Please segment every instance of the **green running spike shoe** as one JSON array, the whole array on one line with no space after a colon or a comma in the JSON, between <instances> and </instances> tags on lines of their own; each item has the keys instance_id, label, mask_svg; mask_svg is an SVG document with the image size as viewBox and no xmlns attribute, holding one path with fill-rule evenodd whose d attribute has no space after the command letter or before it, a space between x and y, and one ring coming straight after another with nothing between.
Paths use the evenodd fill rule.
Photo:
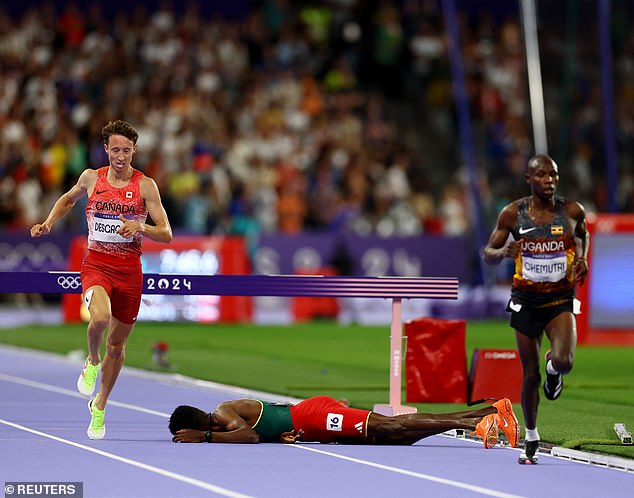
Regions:
<instances>
[{"instance_id":1,"label":"green running spike shoe","mask_svg":"<svg viewBox=\"0 0 634 498\"><path fill-rule=\"evenodd\" d=\"M96 380L99 370L101 364L92 365L87 357L83 370L77 380L77 387L80 394L85 398L89 398L94 394Z\"/></svg>"},{"instance_id":2,"label":"green running spike shoe","mask_svg":"<svg viewBox=\"0 0 634 498\"><path fill-rule=\"evenodd\" d=\"M105 418L105 410L100 410L93 406L95 400L93 397L88 403L88 408L91 414L91 421L88 427L87 432L88 437L93 440L99 440L104 438L106 433Z\"/></svg>"}]
</instances>

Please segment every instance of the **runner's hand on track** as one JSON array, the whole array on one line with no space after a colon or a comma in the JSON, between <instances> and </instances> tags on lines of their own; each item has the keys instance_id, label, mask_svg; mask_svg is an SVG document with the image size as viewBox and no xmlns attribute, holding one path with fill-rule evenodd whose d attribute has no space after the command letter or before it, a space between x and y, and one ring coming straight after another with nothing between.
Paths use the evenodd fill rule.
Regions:
<instances>
[{"instance_id":1,"label":"runner's hand on track","mask_svg":"<svg viewBox=\"0 0 634 498\"><path fill-rule=\"evenodd\" d=\"M206 432L192 429L181 429L176 432L172 439L173 442L193 443L197 443L205 441L205 433Z\"/></svg>"},{"instance_id":2,"label":"runner's hand on track","mask_svg":"<svg viewBox=\"0 0 634 498\"><path fill-rule=\"evenodd\" d=\"M298 441L300 441L304 433L304 431L300 429L299 431L293 430L289 432L285 432L280 435L279 440L281 443L292 444Z\"/></svg>"}]
</instances>

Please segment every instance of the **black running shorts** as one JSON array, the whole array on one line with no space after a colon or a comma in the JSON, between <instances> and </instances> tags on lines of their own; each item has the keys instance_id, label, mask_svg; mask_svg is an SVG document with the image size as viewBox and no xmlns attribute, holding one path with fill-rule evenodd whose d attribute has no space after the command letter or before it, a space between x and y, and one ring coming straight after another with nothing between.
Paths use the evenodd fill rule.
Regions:
<instances>
[{"instance_id":1,"label":"black running shorts","mask_svg":"<svg viewBox=\"0 0 634 498\"><path fill-rule=\"evenodd\" d=\"M567 301L563 303L552 306L535 308L523 305L519 311L514 311L510 306L512 299L507 306L506 310L511 312L510 325L516 330L524 335L534 338L540 335L550 321L560 314L566 312L573 313L573 301Z\"/></svg>"}]
</instances>

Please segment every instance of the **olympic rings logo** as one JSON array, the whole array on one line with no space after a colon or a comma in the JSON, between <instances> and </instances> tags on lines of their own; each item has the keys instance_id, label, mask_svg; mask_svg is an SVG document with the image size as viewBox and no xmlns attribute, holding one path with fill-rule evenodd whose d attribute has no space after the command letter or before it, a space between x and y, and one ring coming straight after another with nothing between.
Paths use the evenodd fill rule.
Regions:
<instances>
[{"instance_id":1,"label":"olympic rings logo","mask_svg":"<svg viewBox=\"0 0 634 498\"><path fill-rule=\"evenodd\" d=\"M68 276L70 277L59 276L57 279L57 284L64 289L77 289L81 287L81 278L78 276Z\"/></svg>"}]
</instances>

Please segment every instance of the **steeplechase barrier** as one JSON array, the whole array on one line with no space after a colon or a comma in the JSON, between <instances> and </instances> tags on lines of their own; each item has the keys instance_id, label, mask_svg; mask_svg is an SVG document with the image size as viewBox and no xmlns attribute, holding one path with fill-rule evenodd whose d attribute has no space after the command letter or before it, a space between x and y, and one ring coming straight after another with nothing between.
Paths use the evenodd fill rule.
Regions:
<instances>
[{"instance_id":1,"label":"steeplechase barrier","mask_svg":"<svg viewBox=\"0 0 634 498\"><path fill-rule=\"evenodd\" d=\"M432 299L458 299L458 279L453 277L441 278L415 277L356 277L305 275L202 275L156 274L144 274L144 294L171 295L263 296L296 297L336 297L340 298L367 297L392 299L392 319L391 323L389 404L375 404L374 412L391 415L416 412L415 408L402 405L401 399L402 379L402 300L419 298ZM81 294L82 290L79 272L0 272L0 293Z\"/></svg>"}]
</instances>

